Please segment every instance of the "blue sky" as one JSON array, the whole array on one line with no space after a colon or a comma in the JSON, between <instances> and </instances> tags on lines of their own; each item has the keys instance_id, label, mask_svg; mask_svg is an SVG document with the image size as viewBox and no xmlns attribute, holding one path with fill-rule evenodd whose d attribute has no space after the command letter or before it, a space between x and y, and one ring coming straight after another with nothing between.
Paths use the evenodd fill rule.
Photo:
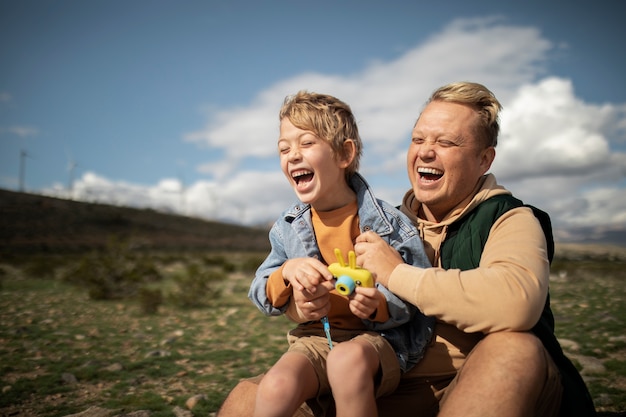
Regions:
<instances>
[{"instance_id":1,"label":"blue sky","mask_svg":"<svg viewBox=\"0 0 626 417\"><path fill-rule=\"evenodd\" d=\"M626 55L624 51L626 2L618 0L541 2L463 1L432 2L402 1L238 1L0 0L0 188L26 191L77 199L160 209L200 217L251 224L272 222L295 197L279 169L276 148L278 129L277 113L284 97L302 89L332 94L352 105L366 149L361 169L379 197L398 205L408 186L404 159L412 125L429 94L440 85L457 80L479 81L491 88L504 104L501 136L492 173L519 197L550 212L560 241L602 236L610 231L626 231ZM23 183L20 179L20 151L26 151Z\"/></svg>"}]
</instances>

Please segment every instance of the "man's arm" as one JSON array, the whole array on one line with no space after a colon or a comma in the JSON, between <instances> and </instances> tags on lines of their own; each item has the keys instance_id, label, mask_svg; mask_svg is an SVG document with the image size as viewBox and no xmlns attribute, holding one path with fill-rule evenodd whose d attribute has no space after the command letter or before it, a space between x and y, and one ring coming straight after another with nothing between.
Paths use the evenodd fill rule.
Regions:
<instances>
[{"instance_id":1,"label":"man's arm","mask_svg":"<svg viewBox=\"0 0 626 417\"><path fill-rule=\"evenodd\" d=\"M423 313L455 326L467 332L479 332L488 333L501 330L525 331L531 329L540 317L547 296L549 275L545 236L536 218L528 208L516 208L502 215L492 227L478 268L466 271L454 270L445 270L441 268L418 268L397 262L375 244L368 242L356 245L359 264L376 274L377 280L384 283L391 291L417 306Z\"/></svg>"}]
</instances>

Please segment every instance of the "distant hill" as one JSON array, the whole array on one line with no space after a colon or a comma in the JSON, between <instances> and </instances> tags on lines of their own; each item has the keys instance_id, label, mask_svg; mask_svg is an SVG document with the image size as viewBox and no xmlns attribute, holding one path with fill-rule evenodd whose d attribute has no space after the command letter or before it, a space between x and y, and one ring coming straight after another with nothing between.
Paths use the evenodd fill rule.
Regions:
<instances>
[{"instance_id":1,"label":"distant hill","mask_svg":"<svg viewBox=\"0 0 626 417\"><path fill-rule=\"evenodd\" d=\"M114 238L127 239L144 250L177 251L181 250L202 251L257 251L266 252L270 249L267 229L247 227L158 212L151 209L138 209L95 203L88 203L4 190L0 189L0 254L21 254L83 252L104 247ZM564 258L597 258L626 259L626 247L612 242L556 243L556 256Z\"/></svg>"},{"instance_id":2,"label":"distant hill","mask_svg":"<svg viewBox=\"0 0 626 417\"><path fill-rule=\"evenodd\" d=\"M158 212L151 209L137 209L101 204L80 202L5 190L0 190L0 254L5 253L23 254L34 253L81 252L105 246L113 238L128 239L146 249L165 250L232 250L269 251L268 230L246 227Z\"/></svg>"}]
</instances>

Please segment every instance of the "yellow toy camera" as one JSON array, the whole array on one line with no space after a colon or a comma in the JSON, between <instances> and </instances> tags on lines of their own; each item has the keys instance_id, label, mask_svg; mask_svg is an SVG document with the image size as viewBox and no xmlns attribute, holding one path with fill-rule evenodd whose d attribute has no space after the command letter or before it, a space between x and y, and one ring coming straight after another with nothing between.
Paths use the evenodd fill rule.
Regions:
<instances>
[{"instance_id":1,"label":"yellow toy camera","mask_svg":"<svg viewBox=\"0 0 626 417\"><path fill-rule=\"evenodd\" d=\"M356 255L354 251L350 251L348 255L348 262L347 266L340 250L336 248L334 252L338 262L333 263L328 266L329 271L338 279L335 285L337 292L348 297L353 292L357 286L368 287L374 287L374 281L372 275L367 269L361 268L356 266Z\"/></svg>"}]
</instances>

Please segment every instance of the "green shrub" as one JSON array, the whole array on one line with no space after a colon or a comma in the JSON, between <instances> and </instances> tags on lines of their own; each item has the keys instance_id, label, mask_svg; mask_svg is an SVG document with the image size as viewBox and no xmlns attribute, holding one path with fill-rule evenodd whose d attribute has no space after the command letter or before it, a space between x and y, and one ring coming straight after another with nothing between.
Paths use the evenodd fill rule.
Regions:
<instances>
[{"instance_id":1,"label":"green shrub","mask_svg":"<svg viewBox=\"0 0 626 417\"><path fill-rule=\"evenodd\" d=\"M259 256L250 256L243 260L241 264L241 268L242 272L255 272L264 260L266 258Z\"/></svg>"},{"instance_id":2,"label":"green shrub","mask_svg":"<svg viewBox=\"0 0 626 417\"><path fill-rule=\"evenodd\" d=\"M96 300L104 300L121 299L136 296L139 287L143 284L161 280L161 275L153 262L144 257L139 257L132 253L130 244L124 241L112 240L103 251L90 254L82 258L74 268L69 268L64 277L66 281L86 287L90 298Z\"/></svg>"},{"instance_id":3,"label":"green shrub","mask_svg":"<svg viewBox=\"0 0 626 417\"><path fill-rule=\"evenodd\" d=\"M208 305L210 300L217 298L221 295L221 290L216 284L225 279L226 275L223 271L219 271L215 269L206 269L195 263L191 263L186 266L185 270L174 274L172 278L176 286L175 290L169 294L169 300L180 307L189 308L202 307Z\"/></svg>"},{"instance_id":4,"label":"green shrub","mask_svg":"<svg viewBox=\"0 0 626 417\"><path fill-rule=\"evenodd\" d=\"M234 272L236 268L234 264L229 261L226 257L219 255L214 256L209 256L204 258L203 261L206 266L222 267L223 271L228 273L230 272Z\"/></svg>"},{"instance_id":5,"label":"green shrub","mask_svg":"<svg viewBox=\"0 0 626 417\"><path fill-rule=\"evenodd\" d=\"M157 313L159 308L163 303L163 291L159 288L154 288L142 287L139 291L139 301L142 312L146 314L153 314Z\"/></svg>"}]
</instances>

